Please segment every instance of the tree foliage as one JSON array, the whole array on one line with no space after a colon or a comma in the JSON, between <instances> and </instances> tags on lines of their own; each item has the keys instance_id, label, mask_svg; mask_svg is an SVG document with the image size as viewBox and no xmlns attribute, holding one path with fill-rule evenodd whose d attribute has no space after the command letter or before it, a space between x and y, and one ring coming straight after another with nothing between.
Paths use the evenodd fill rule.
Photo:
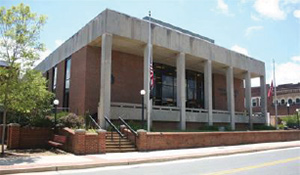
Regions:
<instances>
[{"instance_id":1,"label":"tree foliage","mask_svg":"<svg viewBox=\"0 0 300 175\"><path fill-rule=\"evenodd\" d=\"M31 12L30 7L21 3L8 9L4 7L0 7L0 58L6 62L8 66L0 68L0 104L2 107L4 112L3 119L4 126L5 126L7 113L12 112L16 112L28 114L37 115L50 107L50 98L52 98L52 94L46 90L46 81L43 77L40 72L31 69L35 61L39 59L39 53L44 51L44 45L39 41L41 30L46 21L46 17L42 15L38 15ZM3 131L2 137L4 137L4 133ZM2 148L2 154L4 151L2 146Z\"/></svg>"}]
</instances>

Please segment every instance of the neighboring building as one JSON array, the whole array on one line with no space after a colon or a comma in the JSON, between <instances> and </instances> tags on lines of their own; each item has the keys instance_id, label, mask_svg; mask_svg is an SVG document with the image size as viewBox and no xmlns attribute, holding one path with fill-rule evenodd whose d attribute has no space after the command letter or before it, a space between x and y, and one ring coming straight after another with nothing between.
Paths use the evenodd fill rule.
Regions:
<instances>
[{"instance_id":1,"label":"neighboring building","mask_svg":"<svg viewBox=\"0 0 300 175\"><path fill-rule=\"evenodd\" d=\"M5 61L1 60L0 61L0 67L8 67L8 65Z\"/></svg>"},{"instance_id":2,"label":"neighboring building","mask_svg":"<svg viewBox=\"0 0 300 175\"><path fill-rule=\"evenodd\" d=\"M278 116L282 116L291 115L295 113L297 108L299 108L300 110L300 83L296 84L284 84L277 86L276 90L277 92ZM255 111L259 111L261 110L260 105L260 87L253 87L252 90L252 102L253 110ZM268 105L267 110L270 114L272 116L276 115L275 114L275 105L274 92L273 95L269 97L268 98ZM270 85L267 85L267 89L269 89ZM288 106L287 104L289 104L289 108Z\"/></svg>"},{"instance_id":3,"label":"neighboring building","mask_svg":"<svg viewBox=\"0 0 300 175\"><path fill-rule=\"evenodd\" d=\"M151 19L151 44L148 43L149 29L149 18L140 19L107 9L98 15L39 64L36 69L42 71L49 81L49 90L54 92L60 101L60 107L67 107L72 112L83 114L87 111L93 114L98 114L99 123L104 127L104 115L114 120L121 115L128 120L141 120L141 100L140 89L146 89L146 98L149 96L150 73L148 57L150 53L153 57L153 63L155 81L152 105L145 99L145 105L149 106L145 112L151 119L153 128L174 128L178 126L182 129L189 128L198 128L205 124L222 126L231 125L233 129L248 126L250 114L252 123L257 124L264 124L266 120L266 86L260 86L263 93L261 97L262 105L262 116L252 116L251 97L251 78L260 77L261 82L265 85L265 63L216 45L213 40L160 21ZM246 97L246 109L243 105L244 97ZM242 87L245 79L246 90Z\"/></svg>"}]
</instances>

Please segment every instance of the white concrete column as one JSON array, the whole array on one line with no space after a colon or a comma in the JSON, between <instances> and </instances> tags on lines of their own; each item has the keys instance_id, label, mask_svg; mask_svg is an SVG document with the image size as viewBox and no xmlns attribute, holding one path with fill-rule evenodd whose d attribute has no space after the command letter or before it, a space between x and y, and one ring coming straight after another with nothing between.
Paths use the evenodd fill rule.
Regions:
<instances>
[{"instance_id":1,"label":"white concrete column","mask_svg":"<svg viewBox=\"0 0 300 175\"><path fill-rule=\"evenodd\" d=\"M102 35L101 56L101 74L100 97L100 101L98 109L98 119L99 123L102 128L106 128L105 119L104 117L107 116L109 119L110 117L111 94L111 66L112 66L111 62L112 58L112 35L106 33Z\"/></svg>"},{"instance_id":2,"label":"white concrete column","mask_svg":"<svg viewBox=\"0 0 300 175\"><path fill-rule=\"evenodd\" d=\"M235 130L235 106L234 89L234 80L233 71L233 67L228 67L226 71L226 81L227 89L226 87L227 93L227 108L230 113L231 129L234 130Z\"/></svg>"},{"instance_id":3,"label":"white concrete column","mask_svg":"<svg viewBox=\"0 0 300 175\"><path fill-rule=\"evenodd\" d=\"M208 60L204 62L204 80L205 88L204 86L205 96L205 109L209 110L208 111L208 123L211 127L213 124L212 107L212 65L211 60Z\"/></svg>"},{"instance_id":4,"label":"white concrete column","mask_svg":"<svg viewBox=\"0 0 300 175\"><path fill-rule=\"evenodd\" d=\"M146 112L145 112L147 119L147 129L149 132L152 125L151 112L152 114L152 100L148 100L150 99L150 61L149 56L152 58L153 53L152 52L153 47L152 44L147 44L144 49L144 89L146 92L144 100L144 102L146 109L145 108Z\"/></svg>"},{"instance_id":5,"label":"white concrete column","mask_svg":"<svg viewBox=\"0 0 300 175\"><path fill-rule=\"evenodd\" d=\"M265 117L265 123L266 125L268 120L267 109L267 99L266 84L266 80L265 76L261 76L260 79L260 90L261 98L260 100L261 104L261 108L262 116Z\"/></svg>"},{"instance_id":6,"label":"white concrete column","mask_svg":"<svg viewBox=\"0 0 300 175\"><path fill-rule=\"evenodd\" d=\"M246 107L249 117L249 124L251 131L253 128L252 113L252 109L251 92L251 75L249 71L248 70L245 74L245 87L246 85L245 91L246 103Z\"/></svg>"},{"instance_id":7,"label":"white concrete column","mask_svg":"<svg viewBox=\"0 0 300 175\"><path fill-rule=\"evenodd\" d=\"M180 109L180 129L182 130L186 130L186 88L185 63L185 54L183 53L179 53L177 57L176 67L177 69L177 105Z\"/></svg>"}]
</instances>

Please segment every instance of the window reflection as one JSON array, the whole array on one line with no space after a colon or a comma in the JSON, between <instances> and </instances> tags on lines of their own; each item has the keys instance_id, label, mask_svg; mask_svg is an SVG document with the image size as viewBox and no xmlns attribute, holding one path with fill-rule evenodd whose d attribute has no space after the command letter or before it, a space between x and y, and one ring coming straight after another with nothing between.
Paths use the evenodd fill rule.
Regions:
<instances>
[{"instance_id":1,"label":"window reflection","mask_svg":"<svg viewBox=\"0 0 300 175\"><path fill-rule=\"evenodd\" d=\"M154 105L173 106L177 106L177 86L176 71L175 67L168 66L163 64L154 63L154 76L155 80L153 96L153 101ZM187 70L186 73L186 106L189 108L204 108L204 93L203 82L204 84L203 74L198 72Z\"/></svg>"}]
</instances>

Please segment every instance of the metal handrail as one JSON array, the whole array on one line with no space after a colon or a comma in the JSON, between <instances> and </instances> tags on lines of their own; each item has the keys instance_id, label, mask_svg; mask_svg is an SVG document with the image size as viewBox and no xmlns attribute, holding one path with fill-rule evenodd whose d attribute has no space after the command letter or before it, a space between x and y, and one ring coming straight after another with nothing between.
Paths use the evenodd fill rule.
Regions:
<instances>
[{"instance_id":1,"label":"metal handrail","mask_svg":"<svg viewBox=\"0 0 300 175\"><path fill-rule=\"evenodd\" d=\"M108 119L105 115L105 119L108 124L118 133L121 138L125 137L124 136L119 130L110 120L111 119Z\"/></svg>"},{"instance_id":2,"label":"metal handrail","mask_svg":"<svg viewBox=\"0 0 300 175\"><path fill-rule=\"evenodd\" d=\"M120 121L133 133L134 133L135 136L138 136L137 132L132 129L123 119L119 116Z\"/></svg>"},{"instance_id":3,"label":"metal handrail","mask_svg":"<svg viewBox=\"0 0 300 175\"><path fill-rule=\"evenodd\" d=\"M98 128L98 129L102 129L98 123L93 119L91 115L88 115L88 116L91 120Z\"/></svg>"}]
</instances>

